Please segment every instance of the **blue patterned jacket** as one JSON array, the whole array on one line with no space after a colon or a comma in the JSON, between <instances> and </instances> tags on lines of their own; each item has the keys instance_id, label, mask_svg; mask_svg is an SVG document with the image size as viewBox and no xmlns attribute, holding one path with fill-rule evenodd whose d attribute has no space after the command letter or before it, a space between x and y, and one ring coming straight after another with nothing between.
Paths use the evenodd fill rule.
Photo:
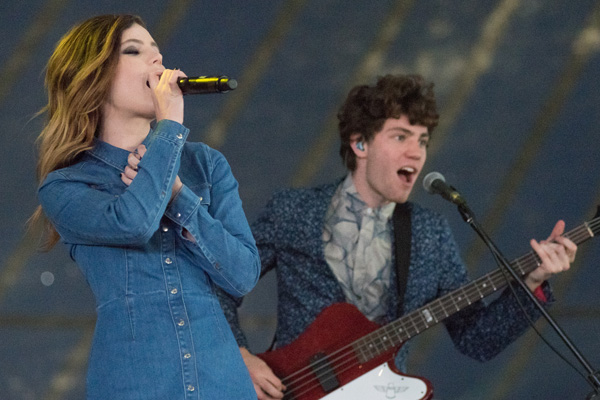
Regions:
<instances>
[{"instance_id":1,"label":"blue patterned jacket","mask_svg":"<svg viewBox=\"0 0 600 400\"><path fill-rule=\"evenodd\" d=\"M275 193L258 219L251 227L260 253L263 275L275 267L277 276L278 303L276 345L280 347L289 343L298 337L325 307L345 300L342 290L324 258L322 237L324 216L340 181L310 189L286 189ZM468 283L467 273L446 220L436 213L411 202L412 233L411 256L404 305L405 312L410 312ZM488 305L483 302L476 303L444 321L451 338L459 351L475 359L482 361L491 359L523 333L529 325L523 316L517 301L508 289ZM247 347L247 341L238 323L236 308L241 300L222 295L223 308L240 346ZM396 305L398 299L395 276L391 276L391 289L395 295L390 296L388 322L397 318ZM405 371L408 347L405 343L395 360L400 371ZM524 293L520 294L529 314L535 319L540 316L525 298ZM547 298L551 298L550 289L545 282L544 291Z\"/></svg>"}]
</instances>

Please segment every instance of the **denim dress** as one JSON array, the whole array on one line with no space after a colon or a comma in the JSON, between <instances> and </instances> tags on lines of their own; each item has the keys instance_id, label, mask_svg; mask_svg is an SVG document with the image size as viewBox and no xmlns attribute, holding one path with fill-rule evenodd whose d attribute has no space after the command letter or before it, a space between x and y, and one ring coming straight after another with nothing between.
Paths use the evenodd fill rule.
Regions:
<instances>
[{"instance_id":1,"label":"denim dress","mask_svg":"<svg viewBox=\"0 0 600 400\"><path fill-rule=\"evenodd\" d=\"M243 211L237 183L223 154L200 143L185 143L189 130L174 121L162 120L155 125L144 142L148 150L138 166L138 173L129 187L121 181L120 175L127 163L128 151L98 141L71 166L50 173L39 189L39 198L44 211L70 250L70 254L82 271L96 298L97 319L87 378L87 398L95 400L166 399L256 399L256 393L231 331L215 295L217 287L236 297L249 293L259 278L260 262L254 240ZM171 190L177 173L183 183L182 191L170 202ZM183 233L185 229L195 240L188 240Z\"/></svg>"}]
</instances>

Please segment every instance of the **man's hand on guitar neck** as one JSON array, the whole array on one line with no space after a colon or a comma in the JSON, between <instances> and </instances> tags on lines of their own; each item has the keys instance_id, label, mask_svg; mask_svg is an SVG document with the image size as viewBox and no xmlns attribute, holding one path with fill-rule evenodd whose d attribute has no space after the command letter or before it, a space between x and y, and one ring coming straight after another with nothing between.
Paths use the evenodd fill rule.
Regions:
<instances>
[{"instance_id":1,"label":"man's hand on guitar neck","mask_svg":"<svg viewBox=\"0 0 600 400\"><path fill-rule=\"evenodd\" d=\"M560 235L564 234L565 225L564 221L560 220L556 224L551 234L547 240L538 242L532 239L530 243L533 249L540 258L541 262L540 266L526 276L525 281L529 288L533 291L553 275L568 270L576 255L577 246L570 240Z\"/></svg>"},{"instance_id":2,"label":"man's hand on guitar neck","mask_svg":"<svg viewBox=\"0 0 600 400\"><path fill-rule=\"evenodd\" d=\"M273 372L269 366L260 358L252 354L245 348L241 347L240 352L247 367L259 400L266 400L279 399L283 398L285 387L281 381Z\"/></svg>"}]
</instances>

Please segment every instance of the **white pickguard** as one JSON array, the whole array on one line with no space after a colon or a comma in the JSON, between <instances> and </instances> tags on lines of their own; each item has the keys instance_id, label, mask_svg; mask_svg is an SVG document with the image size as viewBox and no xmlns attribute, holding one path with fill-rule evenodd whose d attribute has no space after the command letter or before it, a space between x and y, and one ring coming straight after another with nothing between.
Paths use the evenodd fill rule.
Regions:
<instances>
[{"instance_id":1,"label":"white pickguard","mask_svg":"<svg viewBox=\"0 0 600 400\"><path fill-rule=\"evenodd\" d=\"M324 400L363 400L367 399L371 400L419 400L424 398L427 393L427 386L421 379L399 375L390 370L387 362L386 362L347 384L330 393L322 398Z\"/></svg>"}]
</instances>

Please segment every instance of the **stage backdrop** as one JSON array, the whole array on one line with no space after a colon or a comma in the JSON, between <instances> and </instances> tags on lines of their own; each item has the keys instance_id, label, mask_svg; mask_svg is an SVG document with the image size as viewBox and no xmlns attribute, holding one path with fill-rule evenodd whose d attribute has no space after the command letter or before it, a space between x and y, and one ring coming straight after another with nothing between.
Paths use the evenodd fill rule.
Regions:
<instances>
[{"instance_id":1,"label":"stage backdrop","mask_svg":"<svg viewBox=\"0 0 600 400\"><path fill-rule=\"evenodd\" d=\"M162 50L166 67L179 67L189 75L225 74L237 79L240 87L229 94L186 97L185 123L191 130L190 141L204 141L225 154L237 178L248 219L253 221L273 191L288 186L306 186L329 181L342 175L336 132L336 111L351 86L374 82L377 76L389 73L418 73L435 82L442 122L433 135L426 172L439 170L466 198L502 251L511 259L529 251L529 238L546 238L556 220L563 217L569 229L591 218L600 199L599 129L600 123L600 3L592 0L445 0L423 1L399 0L350 1L338 0L107 1L27 0L0 2L0 279L0 398L5 399L84 399L85 367L94 326L95 304L83 278L61 245L46 255L36 252L36 238L25 235L24 224L37 205L34 143L44 119L35 115L44 105L43 68L57 41L75 23L100 13L134 13L142 16ZM432 380L438 399L582 399L590 390L585 381L533 333L527 334L496 359L482 365L455 352L442 325L418 335L410 360L409 371ZM558 300L551 312L592 364L599 367L600 241L582 245L572 270L552 280ZM241 317L255 351L264 350L270 342L275 321L274 278L269 274L245 300ZM419 183L412 199L447 215L474 278L496 268L490 256L453 206L424 192ZM561 351L568 354L543 321L536 326Z\"/></svg>"}]
</instances>

